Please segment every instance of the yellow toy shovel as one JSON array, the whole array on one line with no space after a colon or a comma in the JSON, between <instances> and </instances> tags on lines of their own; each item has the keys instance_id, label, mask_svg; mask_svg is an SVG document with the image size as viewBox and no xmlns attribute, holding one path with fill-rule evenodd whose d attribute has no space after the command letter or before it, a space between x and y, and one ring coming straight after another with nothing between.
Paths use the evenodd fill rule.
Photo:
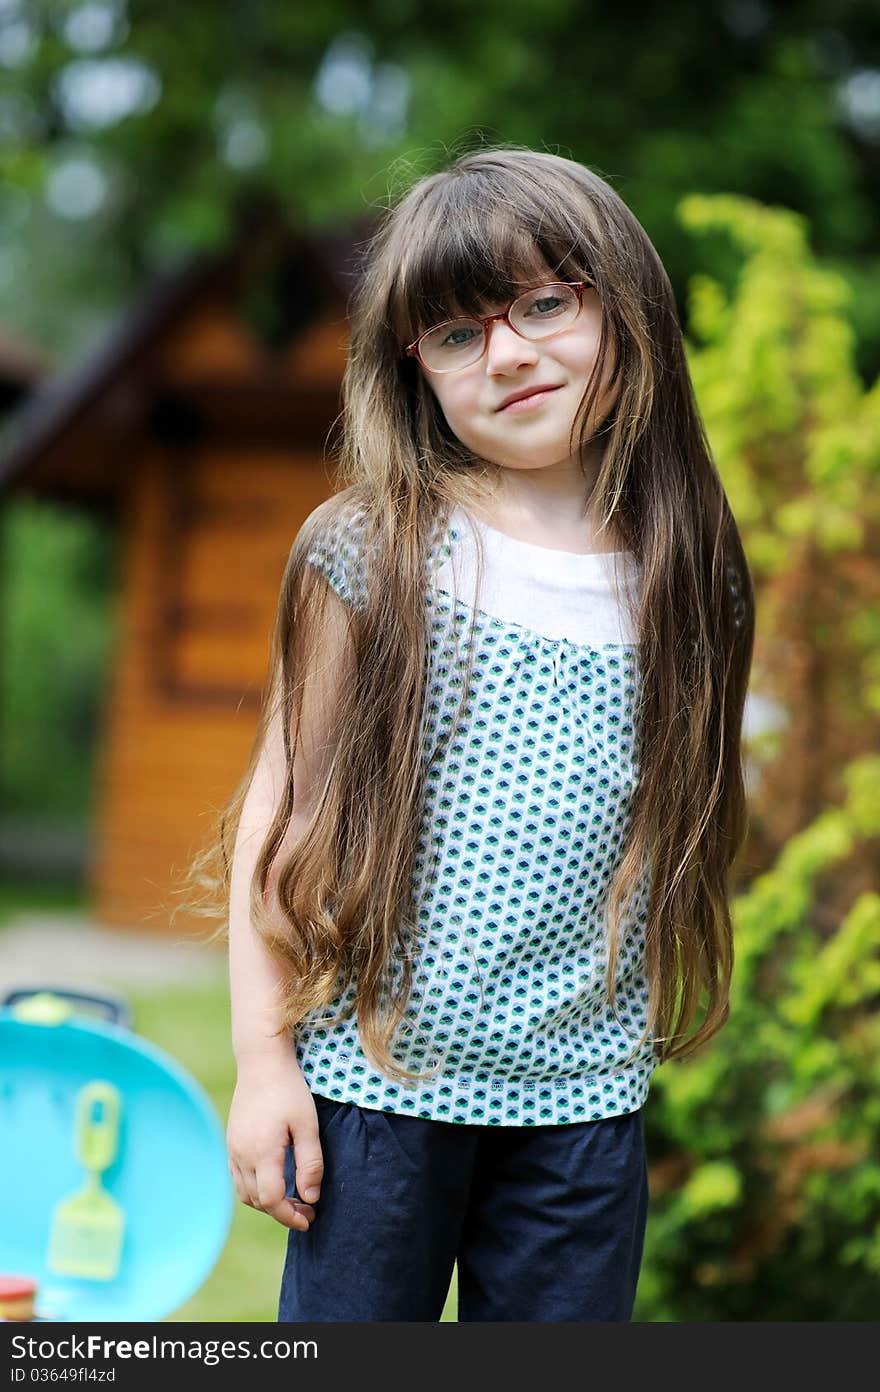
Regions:
<instances>
[{"instance_id":1,"label":"yellow toy shovel","mask_svg":"<svg viewBox=\"0 0 880 1392\"><path fill-rule=\"evenodd\" d=\"M76 1097L75 1152L88 1173L83 1189L58 1203L53 1213L48 1260L49 1268L59 1274L103 1280L111 1280L118 1273L125 1225L125 1212L101 1185L101 1173L109 1167L117 1153L121 1096L117 1088L109 1082L96 1080L85 1085Z\"/></svg>"}]
</instances>

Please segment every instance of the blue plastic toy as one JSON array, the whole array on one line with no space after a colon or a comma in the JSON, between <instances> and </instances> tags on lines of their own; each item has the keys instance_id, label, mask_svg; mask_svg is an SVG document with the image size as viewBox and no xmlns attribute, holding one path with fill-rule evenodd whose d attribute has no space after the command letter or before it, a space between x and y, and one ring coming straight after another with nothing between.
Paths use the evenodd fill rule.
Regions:
<instances>
[{"instance_id":1,"label":"blue plastic toy","mask_svg":"<svg viewBox=\"0 0 880 1392\"><path fill-rule=\"evenodd\" d=\"M193 1077L166 1052L132 1034L126 1002L52 987L31 987L8 993L0 1009L0 1271L33 1277L39 1283L35 1314L42 1319L69 1321L160 1321L174 1312L203 1285L223 1250L231 1223L234 1199L223 1129L210 1099ZM125 1214L125 1232L117 1274L110 1280L59 1275L48 1265L53 1209L83 1183L84 1170L75 1145L76 1101L85 1085L100 1081L117 1090L121 1100L117 1149L101 1181ZM100 1011L105 1019L77 1012L77 1006Z\"/></svg>"}]
</instances>

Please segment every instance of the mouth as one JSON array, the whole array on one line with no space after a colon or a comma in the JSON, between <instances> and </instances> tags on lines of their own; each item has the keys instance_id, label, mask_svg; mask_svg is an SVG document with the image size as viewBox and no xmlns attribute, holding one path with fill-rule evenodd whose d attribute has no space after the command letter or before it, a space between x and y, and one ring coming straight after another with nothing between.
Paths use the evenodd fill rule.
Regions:
<instances>
[{"instance_id":1,"label":"mouth","mask_svg":"<svg viewBox=\"0 0 880 1392\"><path fill-rule=\"evenodd\" d=\"M535 408L552 394L561 389L561 385L555 385L535 389L525 394L510 399L496 410L506 413Z\"/></svg>"}]
</instances>

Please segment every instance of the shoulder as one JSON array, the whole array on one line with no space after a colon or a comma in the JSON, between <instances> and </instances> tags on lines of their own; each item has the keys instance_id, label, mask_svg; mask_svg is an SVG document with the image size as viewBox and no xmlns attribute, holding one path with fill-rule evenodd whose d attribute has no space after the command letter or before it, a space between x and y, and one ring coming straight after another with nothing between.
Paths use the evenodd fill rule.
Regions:
<instances>
[{"instance_id":1,"label":"shoulder","mask_svg":"<svg viewBox=\"0 0 880 1392\"><path fill-rule=\"evenodd\" d=\"M362 531L367 521L367 506L356 488L347 488L325 499L312 510L303 521L297 535L297 540L314 541L322 540L328 542L343 538L348 530Z\"/></svg>"},{"instance_id":2,"label":"shoulder","mask_svg":"<svg viewBox=\"0 0 880 1392\"><path fill-rule=\"evenodd\" d=\"M322 502L306 517L297 534L295 546L304 561L319 571L347 603L362 608L366 599L366 556L368 547L369 521L368 510L355 489L346 489Z\"/></svg>"}]
</instances>

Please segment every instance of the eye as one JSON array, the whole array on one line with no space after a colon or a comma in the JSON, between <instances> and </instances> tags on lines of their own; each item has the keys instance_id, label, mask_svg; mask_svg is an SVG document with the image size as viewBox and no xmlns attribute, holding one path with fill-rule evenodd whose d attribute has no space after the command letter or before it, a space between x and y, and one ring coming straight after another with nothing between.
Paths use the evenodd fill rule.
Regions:
<instances>
[{"instance_id":1,"label":"eye","mask_svg":"<svg viewBox=\"0 0 880 1392\"><path fill-rule=\"evenodd\" d=\"M532 309L539 310L540 305L550 307L539 311L538 317L545 317L562 303L561 297L552 295L543 296L533 302L527 313L531 314Z\"/></svg>"},{"instance_id":2,"label":"eye","mask_svg":"<svg viewBox=\"0 0 880 1392\"><path fill-rule=\"evenodd\" d=\"M443 338L441 346L459 346L469 341L467 337L461 337L461 335L469 335L473 337L474 331L469 324L461 324L451 328Z\"/></svg>"}]
</instances>

